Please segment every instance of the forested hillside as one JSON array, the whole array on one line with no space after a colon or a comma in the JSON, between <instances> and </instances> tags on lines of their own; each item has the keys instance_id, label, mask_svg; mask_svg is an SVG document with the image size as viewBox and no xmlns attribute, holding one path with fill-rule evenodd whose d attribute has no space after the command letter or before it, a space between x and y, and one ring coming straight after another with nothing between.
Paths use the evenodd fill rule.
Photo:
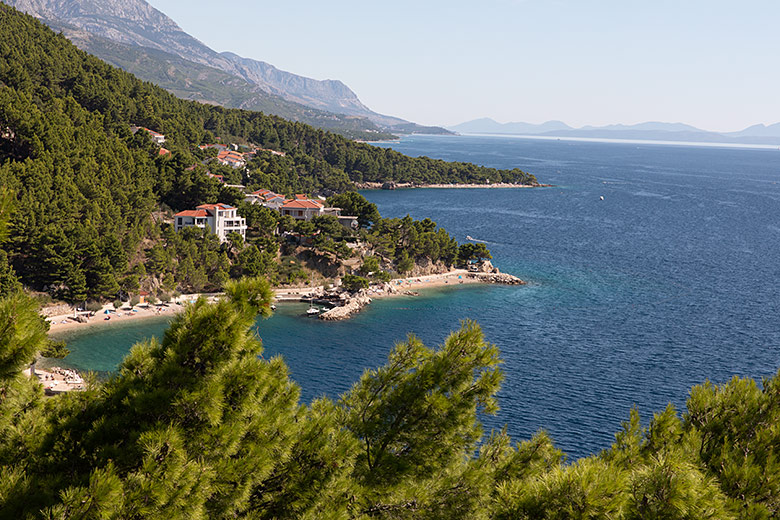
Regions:
<instances>
[{"instance_id":1,"label":"forested hillside","mask_svg":"<svg viewBox=\"0 0 780 520\"><path fill-rule=\"evenodd\" d=\"M47 24L56 31L61 32L80 48L111 64L164 88L178 97L223 106L263 112L276 115L289 120L301 122L351 138L370 141L394 139L394 135L384 130L365 117L333 113L303 105L270 93L238 76L206 65L189 61L179 56L160 50L117 42L46 19Z\"/></svg>"},{"instance_id":2,"label":"forested hillside","mask_svg":"<svg viewBox=\"0 0 780 520\"><path fill-rule=\"evenodd\" d=\"M261 153L239 180L288 194L296 192L343 192L353 187L353 182L394 180L401 182L536 182L533 177L517 169L509 171L421 158L412 158L258 112L226 109L178 99L171 94L86 54L33 18L0 3L0 184L12 197L11 239L2 247L22 281L36 289L62 292L67 299L104 298L137 286L137 278L144 275L145 251L160 238L160 223L151 216L158 209L178 211L200 203L235 202L243 197L206 177L197 145L218 141L248 143L287 153L284 157ZM173 154L162 155L144 132L130 133L131 123L165 133L166 146ZM9 271L5 254L0 260L0 271Z\"/></svg>"},{"instance_id":3,"label":"forested hillside","mask_svg":"<svg viewBox=\"0 0 780 520\"><path fill-rule=\"evenodd\" d=\"M0 518L92 519L351 518L478 520L482 519L745 520L777 518L780 513L780 375L762 382L735 378L724 386L706 384L693 389L682 415L671 407L644 421L633 411L609 449L584 459L569 462L544 431L517 444L504 432L484 433L479 417L496 412L501 377L499 350L486 341L477 325L468 322L434 350L413 337L394 347L385 366L367 372L339 399L321 398L304 405L281 357L265 360L254 325L257 313L268 313L271 294L265 281L247 280L227 285L227 299L209 306L203 298L175 319L162 341L151 340L135 346L109 382L92 384L88 390L45 399L41 384L19 373L45 344L45 327L32 302L20 292L0 301Z\"/></svg>"}]
</instances>

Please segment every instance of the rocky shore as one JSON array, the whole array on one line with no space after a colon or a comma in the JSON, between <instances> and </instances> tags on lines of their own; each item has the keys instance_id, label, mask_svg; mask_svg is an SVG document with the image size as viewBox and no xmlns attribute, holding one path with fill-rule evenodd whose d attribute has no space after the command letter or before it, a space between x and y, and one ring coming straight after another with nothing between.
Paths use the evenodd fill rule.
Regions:
<instances>
[{"instance_id":1,"label":"rocky shore","mask_svg":"<svg viewBox=\"0 0 780 520\"><path fill-rule=\"evenodd\" d=\"M342 292L343 304L332 308L320 314L319 319L327 321L338 321L348 319L359 312L375 298L394 296L415 296L419 294L416 289L473 283L484 283L508 285L526 285L525 281L512 275L500 272L487 262L488 272L473 272L461 269L439 274L396 280L352 294Z\"/></svg>"}]
</instances>

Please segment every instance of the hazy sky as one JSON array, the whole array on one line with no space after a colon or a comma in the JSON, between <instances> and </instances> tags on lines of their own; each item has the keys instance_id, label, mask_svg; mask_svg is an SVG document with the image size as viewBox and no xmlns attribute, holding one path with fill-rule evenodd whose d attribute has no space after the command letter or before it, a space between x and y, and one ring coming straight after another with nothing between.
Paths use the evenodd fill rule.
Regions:
<instances>
[{"instance_id":1,"label":"hazy sky","mask_svg":"<svg viewBox=\"0 0 780 520\"><path fill-rule=\"evenodd\" d=\"M226 50L271 63L281 69L319 79L339 79L346 83L370 109L425 124L449 125L484 116L501 121L541 122L555 118L576 126L587 124L633 123L650 120L687 123L714 131L732 131L760 122L780 122L780 0L730 0L397 0L390 2L347 0L309 0L208 2L197 0L151 0L151 4L173 18L183 29L219 52Z\"/></svg>"}]
</instances>

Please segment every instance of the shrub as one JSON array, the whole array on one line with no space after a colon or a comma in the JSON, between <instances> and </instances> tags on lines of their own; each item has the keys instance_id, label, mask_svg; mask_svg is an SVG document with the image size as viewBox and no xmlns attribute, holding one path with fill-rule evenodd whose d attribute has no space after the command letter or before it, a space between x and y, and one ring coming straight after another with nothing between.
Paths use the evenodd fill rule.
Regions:
<instances>
[{"instance_id":1,"label":"shrub","mask_svg":"<svg viewBox=\"0 0 780 520\"><path fill-rule=\"evenodd\" d=\"M137 295L133 295L130 299L130 306L133 307L139 304L140 302L140 297Z\"/></svg>"},{"instance_id":2,"label":"shrub","mask_svg":"<svg viewBox=\"0 0 780 520\"><path fill-rule=\"evenodd\" d=\"M392 280L392 276L389 272L385 271L380 271L374 275L374 279L381 282L389 282Z\"/></svg>"},{"instance_id":3,"label":"shrub","mask_svg":"<svg viewBox=\"0 0 780 520\"><path fill-rule=\"evenodd\" d=\"M85 308L87 311L94 312L100 311L103 307L103 303L96 301L88 301Z\"/></svg>"},{"instance_id":4,"label":"shrub","mask_svg":"<svg viewBox=\"0 0 780 520\"><path fill-rule=\"evenodd\" d=\"M347 274L342 278L342 286L347 290L351 292L355 292L361 289L365 289L369 287L369 282L366 278L359 276Z\"/></svg>"}]
</instances>

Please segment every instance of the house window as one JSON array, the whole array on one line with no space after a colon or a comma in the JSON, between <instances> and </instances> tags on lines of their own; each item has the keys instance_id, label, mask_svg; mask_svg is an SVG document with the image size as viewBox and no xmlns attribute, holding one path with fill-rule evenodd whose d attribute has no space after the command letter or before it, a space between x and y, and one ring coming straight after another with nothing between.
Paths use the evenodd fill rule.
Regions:
<instances>
[{"instance_id":1,"label":"house window","mask_svg":"<svg viewBox=\"0 0 780 520\"><path fill-rule=\"evenodd\" d=\"M178 217L178 226L181 227L182 225L182 219L183 221L182 217Z\"/></svg>"}]
</instances>

